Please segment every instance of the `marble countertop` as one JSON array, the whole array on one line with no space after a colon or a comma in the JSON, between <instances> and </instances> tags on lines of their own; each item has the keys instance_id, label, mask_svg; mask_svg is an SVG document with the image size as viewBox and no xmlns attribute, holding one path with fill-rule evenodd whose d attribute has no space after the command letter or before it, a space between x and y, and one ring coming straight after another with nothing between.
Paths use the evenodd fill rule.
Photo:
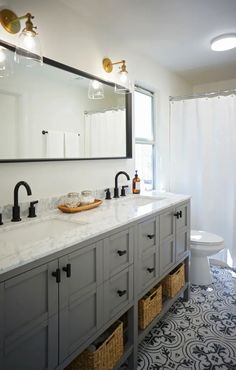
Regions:
<instances>
[{"instance_id":1,"label":"marble countertop","mask_svg":"<svg viewBox=\"0 0 236 370\"><path fill-rule=\"evenodd\" d=\"M66 214L56 209L40 216L34 219L25 219L17 223L13 223L9 222L0 227L0 275L40 259L44 257L52 255L74 245L98 236L122 226L126 226L134 221L153 214L164 209L190 199L190 196L154 191L139 195L129 195L124 198L106 200L97 208L85 212L81 212L73 214ZM43 238L39 241L26 243L20 240L12 242L5 237L11 231L19 229L23 226L35 224L44 221L53 219L69 221L77 226L56 236ZM136 201L131 199L137 199L137 204L141 204L143 199L144 205L135 205ZM153 201L145 204L145 199Z\"/></svg>"}]
</instances>

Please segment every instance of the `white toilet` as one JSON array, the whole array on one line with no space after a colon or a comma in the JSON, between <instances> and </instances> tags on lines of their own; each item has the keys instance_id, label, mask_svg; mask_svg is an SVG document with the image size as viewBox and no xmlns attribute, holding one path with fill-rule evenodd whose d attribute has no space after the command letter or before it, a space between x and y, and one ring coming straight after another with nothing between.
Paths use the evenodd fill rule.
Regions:
<instances>
[{"instance_id":1,"label":"white toilet","mask_svg":"<svg viewBox=\"0 0 236 370\"><path fill-rule=\"evenodd\" d=\"M190 246L191 256L190 276L190 280L192 284L203 285L208 285L212 283L212 278L209 265L208 257L217 253L224 249L224 239L218 235L209 233L204 231L191 230Z\"/></svg>"}]
</instances>

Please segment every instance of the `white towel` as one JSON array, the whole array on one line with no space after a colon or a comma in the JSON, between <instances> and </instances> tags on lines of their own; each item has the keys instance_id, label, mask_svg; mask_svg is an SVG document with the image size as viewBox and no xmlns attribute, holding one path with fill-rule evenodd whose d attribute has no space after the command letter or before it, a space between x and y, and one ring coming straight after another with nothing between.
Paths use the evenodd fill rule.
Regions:
<instances>
[{"instance_id":1,"label":"white towel","mask_svg":"<svg viewBox=\"0 0 236 370\"><path fill-rule=\"evenodd\" d=\"M78 133L66 132L64 133L65 145L65 158L78 158L80 157L80 153L79 146L80 136L78 136Z\"/></svg>"},{"instance_id":2,"label":"white towel","mask_svg":"<svg viewBox=\"0 0 236 370\"><path fill-rule=\"evenodd\" d=\"M47 131L49 132L45 135L46 137L46 154L47 158L63 158L64 156L64 133L59 131Z\"/></svg>"}]
</instances>

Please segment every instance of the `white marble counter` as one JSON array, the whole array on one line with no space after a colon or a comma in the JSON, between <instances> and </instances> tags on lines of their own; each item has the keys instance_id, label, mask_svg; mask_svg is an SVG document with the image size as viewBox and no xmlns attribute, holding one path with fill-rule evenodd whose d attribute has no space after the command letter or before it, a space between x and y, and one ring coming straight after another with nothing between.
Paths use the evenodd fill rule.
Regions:
<instances>
[{"instance_id":1,"label":"white marble counter","mask_svg":"<svg viewBox=\"0 0 236 370\"><path fill-rule=\"evenodd\" d=\"M108 200L104 200L100 207L84 212L72 214L65 214L58 210L51 211L34 219L25 219L17 223L8 223L0 227L0 274L2 274L40 259L54 254L76 244L83 242L125 225L179 203L191 198L188 196L161 192L151 192L140 195L130 195L124 198ZM54 219L66 220L75 223L76 227L66 231L55 237L46 237L36 242L25 243L19 239L13 242L4 237L8 233L28 224L29 226L42 221ZM131 198L139 199L144 196L148 197L154 201L144 205L135 205ZM158 200L154 197L164 198Z\"/></svg>"}]
</instances>

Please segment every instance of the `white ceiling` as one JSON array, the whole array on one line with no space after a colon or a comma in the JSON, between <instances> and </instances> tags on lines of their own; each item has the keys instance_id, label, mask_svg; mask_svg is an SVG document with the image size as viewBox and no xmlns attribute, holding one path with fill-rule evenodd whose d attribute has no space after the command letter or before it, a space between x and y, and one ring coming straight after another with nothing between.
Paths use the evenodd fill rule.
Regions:
<instances>
[{"instance_id":1,"label":"white ceiling","mask_svg":"<svg viewBox=\"0 0 236 370\"><path fill-rule=\"evenodd\" d=\"M120 40L133 51L143 54L155 60L160 64L175 72L193 84L198 84L236 78L236 49L224 52L212 52L209 46L210 40L220 34L236 32L236 0L125 0L60 0L66 5L70 7L75 11L87 22L97 28L108 37Z\"/></svg>"}]
</instances>

